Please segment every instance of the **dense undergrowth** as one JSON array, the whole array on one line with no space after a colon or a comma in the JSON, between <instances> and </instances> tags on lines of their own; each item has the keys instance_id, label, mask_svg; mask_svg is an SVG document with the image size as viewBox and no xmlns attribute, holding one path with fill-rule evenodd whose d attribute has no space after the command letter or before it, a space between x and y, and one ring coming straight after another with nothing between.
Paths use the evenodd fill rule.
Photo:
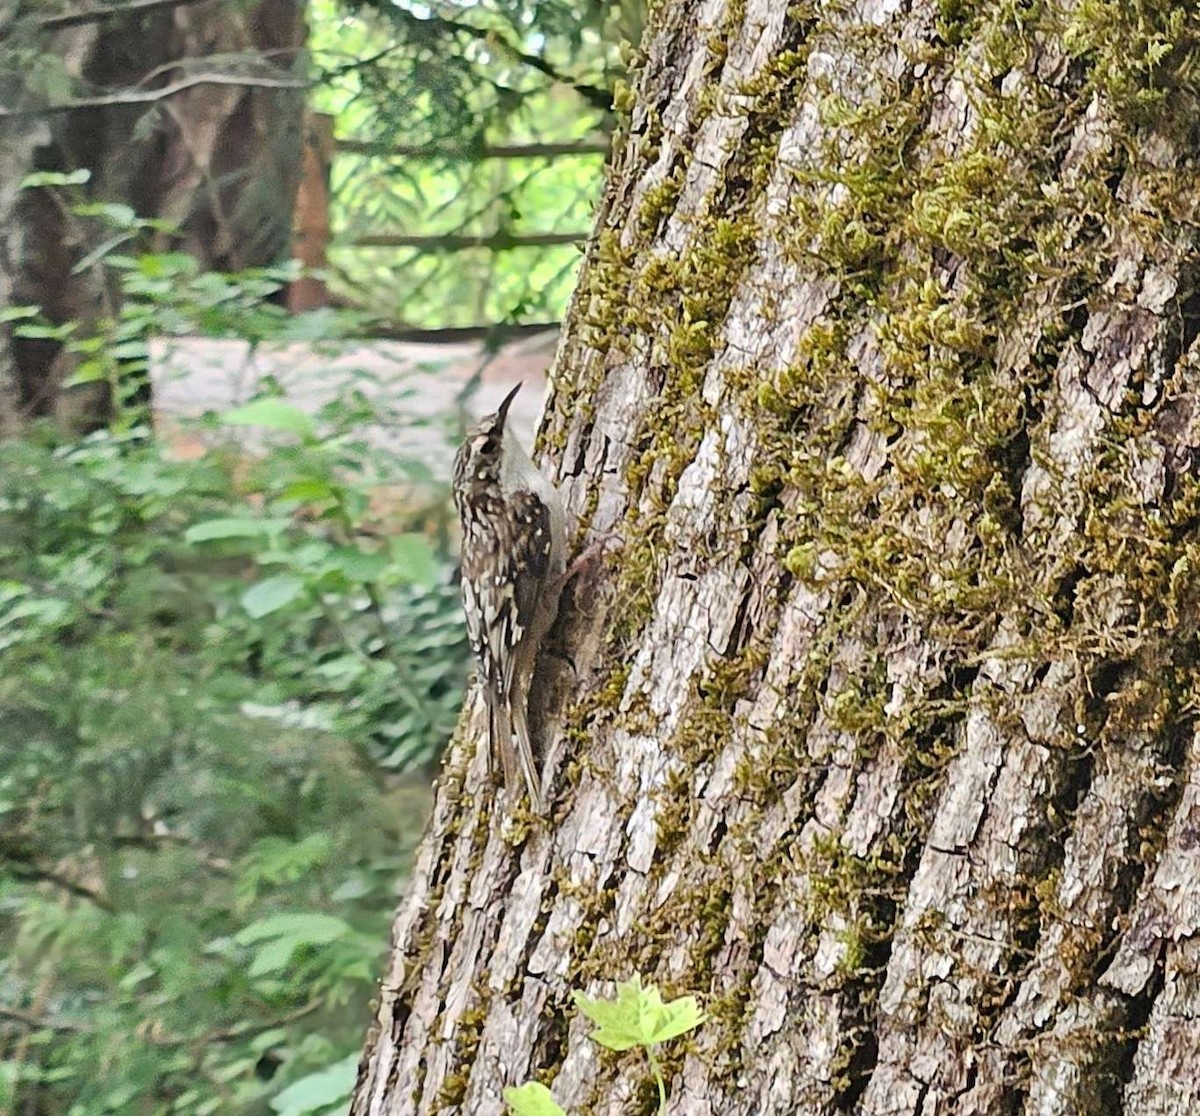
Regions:
<instances>
[{"instance_id":1,"label":"dense undergrowth","mask_svg":"<svg viewBox=\"0 0 1200 1116\"><path fill-rule=\"evenodd\" d=\"M358 435L367 421L405 421L349 382L341 398L311 417L270 391L235 412L207 419L210 441L249 425L267 430L270 448L254 459L219 444L199 460L177 461L151 437L141 405L151 324L227 333L263 339L298 327L261 300L272 278L198 276L182 256L110 258L125 285L121 316L102 325L101 342L71 337L83 360L78 380L107 379L118 400L112 426L78 439L41 427L0 446L0 1110L32 1114L301 1113L337 1111L348 1092L408 855L423 823L428 767L452 729L466 672L466 648L444 535L445 492L427 483L412 487L420 464L382 455ZM373 494L405 485L423 496L390 506L383 526Z\"/></svg>"}]
</instances>

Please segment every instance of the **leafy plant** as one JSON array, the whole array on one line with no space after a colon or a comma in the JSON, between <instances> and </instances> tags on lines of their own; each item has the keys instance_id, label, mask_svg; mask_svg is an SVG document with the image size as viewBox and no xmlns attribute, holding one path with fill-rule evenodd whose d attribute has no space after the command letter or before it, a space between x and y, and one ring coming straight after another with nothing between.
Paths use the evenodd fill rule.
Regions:
<instances>
[{"instance_id":1,"label":"leafy plant","mask_svg":"<svg viewBox=\"0 0 1200 1116\"><path fill-rule=\"evenodd\" d=\"M521 1086L504 1089L504 1098L515 1116L567 1116L565 1110L555 1102L549 1088L538 1082L528 1082Z\"/></svg>"},{"instance_id":2,"label":"leafy plant","mask_svg":"<svg viewBox=\"0 0 1200 1116\"><path fill-rule=\"evenodd\" d=\"M399 426L403 419L386 400L368 399L354 382L317 414L302 412L268 385L260 398L201 424L215 447L198 461L176 461L152 438L135 384L148 348L110 363L112 345L145 340L152 314L138 330L101 322L99 346L69 330L70 341L112 371L121 408L113 427L73 441L41 427L0 446L0 738L20 745L0 749L0 1097L5 1105L84 1116L109 1113L326 1112L344 1104L399 885L423 821L427 791L419 770L441 750L460 702L468 653L445 539L446 495L417 463L379 453L359 433L369 419ZM263 341L311 328L260 303L263 277L205 277L168 255L104 260L129 283L121 323L157 306L176 326L234 329ZM420 478L422 501L381 509L372 501L379 488ZM249 458L226 438L252 424L269 435L260 456Z\"/></svg>"},{"instance_id":3,"label":"leafy plant","mask_svg":"<svg viewBox=\"0 0 1200 1116\"><path fill-rule=\"evenodd\" d=\"M695 996L687 995L665 1003L655 984L643 985L640 974L635 974L630 981L617 983L615 999L590 998L577 990L573 995L575 1005L595 1026L589 1037L600 1045L620 1053L638 1046L644 1049L658 1088L660 1113L666 1113L667 1096L665 1082L655 1049L658 1045L691 1031L705 1021ZM541 1083L531 1082L522 1086L505 1090L504 1097L515 1116L566 1116L565 1112L554 1100L549 1090Z\"/></svg>"}]
</instances>

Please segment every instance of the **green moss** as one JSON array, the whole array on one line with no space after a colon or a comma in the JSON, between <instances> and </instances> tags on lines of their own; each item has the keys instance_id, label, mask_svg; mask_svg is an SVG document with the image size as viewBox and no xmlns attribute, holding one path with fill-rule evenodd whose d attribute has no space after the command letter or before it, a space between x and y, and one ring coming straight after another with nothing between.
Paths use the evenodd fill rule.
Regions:
<instances>
[{"instance_id":1,"label":"green moss","mask_svg":"<svg viewBox=\"0 0 1200 1116\"><path fill-rule=\"evenodd\" d=\"M615 112L623 114L630 114L636 106L636 97L630 85L623 78L617 78L614 84L612 104Z\"/></svg>"},{"instance_id":2,"label":"green moss","mask_svg":"<svg viewBox=\"0 0 1200 1116\"><path fill-rule=\"evenodd\" d=\"M1088 83L1134 124L1173 127L1183 134L1195 126L1195 108L1200 69L1197 63L1197 50L1200 45L1200 19L1192 5L1159 3L1152 0L1083 0L1072 8L1062 38L1070 54L1088 65Z\"/></svg>"},{"instance_id":3,"label":"green moss","mask_svg":"<svg viewBox=\"0 0 1200 1116\"><path fill-rule=\"evenodd\" d=\"M1042 569L1046 527L1022 522L1020 479L1057 416L1037 414L1063 352L1081 341L1080 296L1110 272L1118 235L1163 245L1196 215L1191 168L1155 168L1140 156L1138 128L1163 97L1190 97L1187 50L1193 20L1135 5L1083 0L1070 17L1074 71L1007 92L1003 78L1061 18L1040 0L995 4L940 0L935 41L916 48L927 76L879 83L858 105L830 88L818 111L835 133L813 169L796 170L788 219L768 233L808 277L824 280L831 298L781 371L722 367L722 411L732 410L758 432L748 553L768 515L778 530L781 598L795 582L831 600L810 652L781 683L779 722L761 729L734 776L741 820L711 852L686 845L699 808L694 789L736 732L737 702L760 686L777 610L766 604L762 631L699 681L665 750L676 763L655 801L658 848L651 891L687 847L686 881L622 943L597 938L619 881L582 898L588 910L572 949L573 981L656 967L682 934L697 940L683 984L702 990L716 986L733 904L726 866L785 795L815 795L827 758L808 754L816 718L849 740L857 774L886 747L900 760L900 801L887 836L863 857L846 851L837 832L809 844L789 833L755 869L751 895L765 926L797 877L813 882L803 913L814 933L834 925L845 950L832 980L868 1019L879 983L874 953L892 934L912 851L922 844L949 765L960 752L975 666L989 649L1000 614L1028 637L1012 656L1078 662L1082 678L1113 660L1142 663L1157 655L1158 698L1121 687L1101 706L1080 698L1079 716L1115 747L1122 731L1164 734L1200 689L1184 649L1200 627L1199 550L1192 527L1200 514L1200 484L1185 475L1163 509L1144 508L1130 479L1129 450L1173 400L1187 394L1187 376L1162 386L1162 402L1146 409L1132 392L1109 428L1110 456L1088 481L1079 535L1062 544L1061 569ZM718 416L702 396L731 301L760 251L762 202L780 128L806 70L809 29L740 92L749 98L746 135L714 196L679 214L687 154L644 198L628 229L601 233L578 302L589 358L577 381L582 397L610 362L634 355L656 392L623 479L631 497L608 650L618 666L576 712L583 725L651 716L647 708L617 714L630 679L630 653L654 608L667 556L666 515L683 473ZM938 648L920 683L894 693L884 655L870 650L850 665L836 659L845 645L891 648L909 626ZM1013 965L1038 918L1055 919L1053 866L1040 865L1003 900L1014 932ZM934 149L924 130L953 71L969 80L972 129L951 150ZM1102 98L1117 140L1062 175L1063 161L1093 93ZM710 1028L736 1048L749 992L744 980L709 1001ZM1106 617L1113 574L1150 614L1122 630ZM863 28L845 50L875 57L889 28ZM1135 173L1144 211L1133 215L1111 186ZM655 238L672 221L686 230L684 250L667 254ZM1084 980L1097 943L1078 938L1072 968ZM712 33L709 66L724 64L726 35ZM1006 350L1030 322L1029 354ZM947 929L933 912L920 932L939 936ZM843 1087L853 1086L848 1042ZM879 458L864 472L863 444ZM657 138L640 158L656 158Z\"/></svg>"},{"instance_id":4,"label":"green moss","mask_svg":"<svg viewBox=\"0 0 1200 1116\"><path fill-rule=\"evenodd\" d=\"M487 1005L490 1001L490 992L477 981L475 990L477 994L483 993L482 999L477 999L475 1006L464 1011L458 1021L454 1034L457 1064L463 1068L449 1072L444 1079L438 1094L438 1103L442 1108L454 1109L463 1103L470 1080L470 1072L487 1018Z\"/></svg>"},{"instance_id":5,"label":"green moss","mask_svg":"<svg viewBox=\"0 0 1200 1116\"><path fill-rule=\"evenodd\" d=\"M672 213L683 186L684 176L684 167L679 165L661 181L645 191L637 216L638 222L646 232L651 233L657 229L662 221Z\"/></svg>"}]
</instances>

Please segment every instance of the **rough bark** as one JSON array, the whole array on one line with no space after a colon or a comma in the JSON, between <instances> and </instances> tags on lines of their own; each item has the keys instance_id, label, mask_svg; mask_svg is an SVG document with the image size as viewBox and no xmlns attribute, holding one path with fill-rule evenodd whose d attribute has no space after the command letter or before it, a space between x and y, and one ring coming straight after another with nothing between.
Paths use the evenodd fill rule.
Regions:
<instances>
[{"instance_id":1,"label":"rough bark","mask_svg":"<svg viewBox=\"0 0 1200 1116\"><path fill-rule=\"evenodd\" d=\"M889 0L783 5L767 0L661 3L650 25L631 110L559 356L543 442L581 519L624 540L601 585L564 627L577 675L556 670L543 693L555 799L549 824L518 813L491 788L474 707L446 764L360 1070L355 1116L501 1111L501 1087L538 1077L571 1114L652 1112L657 1101L642 1059L601 1052L569 1005L571 988L601 991L638 969L669 993L699 992L710 1017L693 1038L666 1048L671 1114L1177 1114L1198 1108L1200 883L1196 529L1200 517L1198 380L1196 14L1172 3L941 3Z\"/></svg>"},{"instance_id":2,"label":"rough bark","mask_svg":"<svg viewBox=\"0 0 1200 1116\"><path fill-rule=\"evenodd\" d=\"M128 204L142 217L167 219L180 230L142 247L175 248L193 253L207 268L234 269L278 262L288 257L291 217L299 170L301 92L230 85L198 86L151 104L114 105L36 116L38 108L71 100L67 79L84 89L152 91L198 71L286 74L297 70L304 41L303 0L257 0L249 4L205 0L194 3L156 7L54 29L51 12L8 16L15 38L1 58L7 68L4 107L31 114L0 121L0 194L6 250L0 258L0 292L7 301L37 305L55 323L75 320L86 323L113 312L113 294L100 267L72 269L112 232L73 215L68 199L54 189L16 190L30 171L90 169L87 199ZM72 363L57 341L5 337L0 355L0 380L15 385L0 409L9 425L31 416L65 412L87 423L103 418L102 399L65 399L59 389ZM53 94L26 82L14 59L59 59L63 81Z\"/></svg>"}]
</instances>

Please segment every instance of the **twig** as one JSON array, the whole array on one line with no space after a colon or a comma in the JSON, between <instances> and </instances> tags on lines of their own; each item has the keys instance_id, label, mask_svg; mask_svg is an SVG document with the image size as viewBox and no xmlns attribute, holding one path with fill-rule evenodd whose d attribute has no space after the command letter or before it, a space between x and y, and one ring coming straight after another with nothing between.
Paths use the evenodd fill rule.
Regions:
<instances>
[{"instance_id":1,"label":"twig","mask_svg":"<svg viewBox=\"0 0 1200 1116\"><path fill-rule=\"evenodd\" d=\"M558 71L542 57L526 53L495 31L489 30L442 16L420 18L398 7L392 13L394 17L413 26L424 27L434 26L465 34L469 37L503 51L553 81L572 89L594 107L606 113L612 111L612 91L580 83Z\"/></svg>"},{"instance_id":2,"label":"twig","mask_svg":"<svg viewBox=\"0 0 1200 1116\"><path fill-rule=\"evenodd\" d=\"M104 20L130 14L135 14L201 3L205 0L128 0L123 4L89 8L78 12L40 17L38 21L39 26L48 30L55 30Z\"/></svg>"},{"instance_id":3,"label":"twig","mask_svg":"<svg viewBox=\"0 0 1200 1116\"><path fill-rule=\"evenodd\" d=\"M227 1042L267 1031L279 1026L286 1026L311 1014L323 1006L324 1000L313 1000L303 1007L285 1015L254 1023L242 1023L192 1036L166 1036L147 1039L151 1044L157 1046L184 1046L196 1043L205 1045L216 1042Z\"/></svg>"},{"instance_id":4,"label":"twig","mask_svg":"<svg viewBox=\"0 0 1200 1116\"><path fill-rule=\"evenodd\" d=\"M228 73L234 73L233 66L242 65L258 67L259 71L270 77L279 72L279 67L262 67L263 61L271 58L294 56L304 48L298 47L282 47L268 50L234 51L207 54L201 57L176 58L160 64L141 76L132 88L143 89L159 76L182 70L195 63L202 63L211 68L217 68ZM246 76L252 76L253 70L245 70Z\"/></svg>"},{"instance_id":5,"label":"twig","mask_svg":"<svg viewBox=\"0 0 1200 1116\"><path fill-rule=\"evenodd\" d=\"M182 835L168 832L130 835L117 835L112 838L114 844L119 847L131 847L154 850L170 845L188 849L195 855L200 863L215 874L221 876L229 876L231 872L231 865L229 861L208 851L201 843Z\"/></svg>"},{"instance_id":6,"label":"twig","mask_svg":"<svg viewBox=\"0 0 1200 1116\"><path fill-rule=\"evenodd\" d=\"M395 341L451 344L469 340L486 340L500 343L511 339L558 331L562 323L558 321L539 321L526 323L495 323L467 326L432 328L409 327L371 326L364 330L364 336Z\"/></svg>"},{"instance_id":7,"label":"twig","mask_svg":"<svg viewBox=\"0 0 1200 1116\"><path fill-rule=\"evenodd\" d=\"M8 1020L21 1025L30 1030L47 1030L63 1033L76 1033L83 1034L92 1033L92 1027L81 1024L49 1019L5 1005L0 1004L0 1020Z\"/></svg>"},{"instance_id":8,"label":"twig","mask_svg":"<svg viewBox=\"0 0 1200 1116\"><path fill-rule=\"evenodd\" d=\"M7 865L8 869L19 879L30 882L51 884L75 897L86 899L98 908L109 913L115 913L116 909L109 899L101 893L85 885L51 870L27 861L0 857L0 866Z\"/></svg>"},{"instance_id":9,"label":"twig","mask_svg":"<svg viewBox=\"0 0 1200 1116\"><path fill-rule=\"evenodd\" d=\"M296 1022L318 1010L324 1001L316 1000L288 1014L259 1022L238 1024L190 1036L174 1035L168 1036L142 1035L143 1039L151 1045L162 1047L186 1046L196 1043L207 1045L211 1043L232 1041ZM30 1030L47 1030L60 1033L79 1034L94 1034L94 1028L87 1024L47 1018L6 1005L0 1004L0 1020L7 1020L21 1025Z\"/></svg>"},{"instance_id":10,"label":"twig","mask_svg":"<svg viewBox=\"0 0 1200 1116\"><path fill-rule=\"evenodd\" d=\"M245 87L300 90L308 88L310 83L291 79L241 76L229 74L204 74L189 77L157 90L140 92L132 91L79 99L74 101L37 107L11 109L0 107L0 119L34 117L67 113L86 109L149 103L157 102L194 87L206 85L228 85Z\"/></svg>"},{"instance_id":11,"label":"twig","mask_svg":"<svg viewBox=\"0 0 1200 1116\"><path fill-rule=\"evenodd\" d=\"M579 244L587 239L587 232L566 233L557 233L466 235L421 236L384 234L359 237L348 243L353 247L417 248L427 252L451 252L483 247L491 251L502 251L515 248Z\"/></svg>"}]
</instances>

